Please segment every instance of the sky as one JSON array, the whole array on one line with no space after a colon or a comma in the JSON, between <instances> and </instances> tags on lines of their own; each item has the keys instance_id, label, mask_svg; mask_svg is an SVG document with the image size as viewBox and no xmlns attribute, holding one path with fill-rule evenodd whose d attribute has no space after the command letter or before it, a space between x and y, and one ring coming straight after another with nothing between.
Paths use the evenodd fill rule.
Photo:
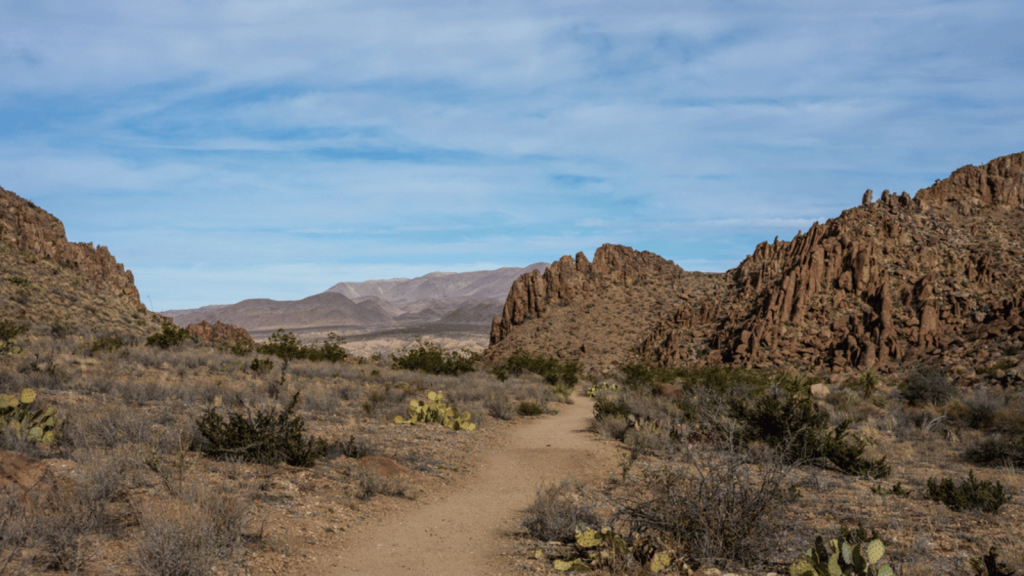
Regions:
<instances>
[{"instance_id":1,"label":"sky","mask_svg":"<svg viewBox=\"0 0 1024 576\"><path fill-rule=\"evenodd\" d=\"M106 246L133 273L144 304L157 311L236 302L248 298L301 299L341 282L522 266L615 243L659 254L688 270L724 271L737 265L761 240L786 239L859 203L865 189L915 192L956 169L1024 150L1024 8L1020 0L822 0L536 1L276 0L272 1L0 0L0 186L35 202L64 222L69 240Z\"/></svg>"}]
</instances>

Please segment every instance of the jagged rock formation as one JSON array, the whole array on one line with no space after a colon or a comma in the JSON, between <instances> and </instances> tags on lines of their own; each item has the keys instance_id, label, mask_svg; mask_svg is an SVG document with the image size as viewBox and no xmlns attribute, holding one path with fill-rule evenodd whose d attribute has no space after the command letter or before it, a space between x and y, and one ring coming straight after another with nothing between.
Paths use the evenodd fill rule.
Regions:
<instances>
[{"instance_id":1,"label":"jagged rock formation","mask_svg":"<svg viewBox=\"0 0 1024 576\"><path fill-rule=\"evenodd\" d=\"M610 370L619 364L635 359L637 346L645 334L670 313L685 302L719 285L723 280L722 275L684 272L680 267L652 253L636 251L627 247L607 244L597 249L592 264L581 252L574 258L566 256L551 264L543 274L534 271L517 279L510 290L502 315L493 319L488 355L494 359L505 357L518 350L580 361L592 370Z\"/></svg>"},{"instance_id":2,"label":"jagged rock formation","mask_svg":"<svg viewBox=\"0 0 1024 576\"><path fill-rule=\"evenodd\" d=\"M141 306L141 302L131 273L111 255L105 246L93 247L92 243L73 243L67 241L63 224L56 218L42 209L10 192L0 188L0 238L27 254L40 259L47 259L66 268L79 272L84 280L132 303Z\"/></svg>"},{"instance_id":3,"label":"jagged rock formation","mask_svg":"<svg viewBox=\"0 0 1024 576\"><path fill-rule=\"evenodd\" d=\"M144 335L157 331L163 318L148 312L142 304L132 274L110 254L106 247L68 241L62 222L31 202L0 188L0 268L4 273L0 287L0 318L21 321L33 326L76 328L91 330L114 331L127 335Z\"/></svg>"},{"instance_id":4,"label":"jagged rock formation","mask_svg":"<svg viewBox=\"0 0 1024 576\"><path fill-rule=\"evenodd\" d=\"M211 325L207 321L203 321L198 324L190 324L187 329L191 334L200 340L211 343L231 346L237 344L255 346L255 342L251 335L245 329L218 321Z\"/></svg>"},{"instance_id":5,"label":"jagged rock formation","mask_svg":"<svg viewBox=\"0 0 1024 576\"><path fill-rule=\"evenodd\" d=\"M718 363L832 372L871 369L895 371L926 359L968 377L997 365L1017 373L1024 320L1024 154L1013 154L980 167L968 166L914 196L884 192L876 202L871 191L865 193L861 205L786 242L763 243L719 284L694 293L634 342L640 359L664 365L694 365ZM541 310L549 298L536 279L520 279L510 295L502 318L496 320L491 339L495 345L532 327L525 319L528 311ZM534 329L536 339L552 337Z\"/></svg>"}]
</instances>

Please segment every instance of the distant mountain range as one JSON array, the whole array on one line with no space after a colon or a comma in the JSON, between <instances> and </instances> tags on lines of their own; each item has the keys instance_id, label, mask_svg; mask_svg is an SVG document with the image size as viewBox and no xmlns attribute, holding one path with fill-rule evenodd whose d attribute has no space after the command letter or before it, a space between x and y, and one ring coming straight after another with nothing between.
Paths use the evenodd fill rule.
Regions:
<instances>
[{"instance_id":1,"label":"distant mountain range","mask_svg":"<svg viewBox=\"0 0 1024 576\"><path fill-rule=\"evenodd\" d=\"M436 272L412 279L396 279L338 283L324 292L296 301L278 301L267 299L250 299L229 305L213 305L194 309L161 311L178 325L185 326L203 321L228 323L256 332L282 328L296 330L324 329L351 330L383 330L425 325L447 325L487 332L494 316L501 315L505 300L515 279L534 270L544 271L548 264L537 263L523 268L509 267L494 270L459 273Z\"/></svg>"}]
</instances>

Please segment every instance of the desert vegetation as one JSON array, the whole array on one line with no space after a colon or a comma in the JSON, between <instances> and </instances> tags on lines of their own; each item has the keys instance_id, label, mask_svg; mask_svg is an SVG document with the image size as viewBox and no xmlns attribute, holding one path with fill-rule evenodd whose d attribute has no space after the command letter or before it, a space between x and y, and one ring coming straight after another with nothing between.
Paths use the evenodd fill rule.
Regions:
<instances>
[{"instance_id":1,"label":"desert vegetation","mask_svg":"<svg viewBox=\"0 0 1024 576\"><path fill-rule=\"evenodd\" d=\"M256 566L290 563L313 542L328 540L380 506L376 497L413 498L433 484L447 481L471 464L472 453L498 423L518 418L522 404L546 407L557 398L542 378L528 374L501 382L487 371L457 371L458 375L400 368L398 359L349 360L338 337L311 346L282 330L254 348L218 346L197 342L184 331L165 324L147 338L128 333L59 330L11 322L3 324L4 352L0 359L0 447L14 454L45 463L46 478L28 488L11 484L0 490L0 574L47 573L191 575L246 572ZM430 395L443 400L446 409L455 411L459 426L394 424L395 417L406 416L411 403L424 403Z\"/></svg>"},{"instance_id":2,"label":"desert vegetation","mask_svg":"<svg viewBox=\"0 0 1024 576\"><path fill-rule=\"evenodd\" d=\"M611 574L649 573L654 568L682 573L710 567L746 574L828 574L829 557L837 552L855 574L982 574L979 567L998 558L1004 569L1024 567L1024 547L1020 543L1021 508L1016 498L1024 484L1014 459L1020 438L1016 424L1024 420L1024 398L1018 388L993 385L960 389L941 371L921 366L900 378L883 378L868 370L826 386L810 378L764 370L718 367L671 369L632 364L583 384L595 400L593 430L623 446L620 470L603 482L585 486L575 482L541 488L523 524L551 570L596 570ZM855 569L852 558L855 548L867 558L870 542L872 553L885 553Z\"/></svg>"}]
</instances>

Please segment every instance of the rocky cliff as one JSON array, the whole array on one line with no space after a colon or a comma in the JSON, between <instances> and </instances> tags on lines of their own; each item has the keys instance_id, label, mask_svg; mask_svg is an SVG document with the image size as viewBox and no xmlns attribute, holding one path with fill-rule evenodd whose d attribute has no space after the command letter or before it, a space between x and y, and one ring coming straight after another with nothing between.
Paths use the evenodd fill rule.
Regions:
<instances>
[{"instance_id":1,"label":"rocky cliff","mask_svg":"<svg viewBox=\"0 0 1024 576\"><path fill-rule=\"evenodd\" d=\"M162 318L147 311L140 301L132 273L116 260L105 247L67 241L62 222L31 202L0 188L0 261L4 275L0 284L0 316L34 325L77 327L93 330L115 330L125 333L147 334L153 331L151 324L158 328Z\"/></svg>"},{"instance_id":2,"label":"rocky cliff","mask_svg":"<svg viewBox=\"0 0 1024 576\"><path fill-rule=\"evenodd\" d=\"M884 191L876 202L868 190L861 205L788 241L764 242L719 284L711 283L675 294L682 301L630 343L637 359L672 366L720 363L831 372L871 369L894 371L923 360L946 367L966 377L1017 366L1024 323L1024 154L1013 154L980 167L968 166L912 196ZM521 278L512 289L503 314L492 330L492 347L497 347L518 333L532 332L537 339L553 337L525 319L529 313L537 317L553 301L571 305L576 296L552 298L548 293L558 281L543 281L536 276ZM644 306L644 286L635 286L624 306ZM577 280L572 286L573 294L586 294L593 282ZM610 261L611 274L628 274L629 264ZM605 363L598 359L588 360L594 366ZM627 315L632 312L617 310L612 315Z\"/></svg>"}]
</instances>

